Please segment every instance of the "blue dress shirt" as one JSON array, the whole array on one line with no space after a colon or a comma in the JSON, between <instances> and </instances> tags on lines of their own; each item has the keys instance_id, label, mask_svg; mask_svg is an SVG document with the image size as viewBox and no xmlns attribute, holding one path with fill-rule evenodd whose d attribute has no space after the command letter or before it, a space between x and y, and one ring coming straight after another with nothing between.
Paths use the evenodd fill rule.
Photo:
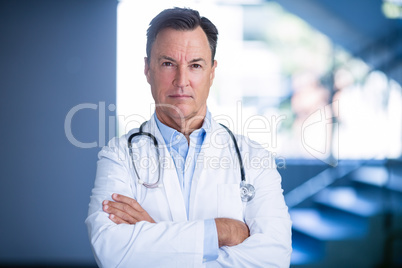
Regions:
<instances>
[{"instance_id":1,"label":"blue dress shirt","mask_svg":"<svg viewBox=\"0 0 402 268\"><path fill-rule=\"evenodd\" d=\"M189 143L184 135L176 130L165 125L157 118L156 113L154 115L158 128L161 133L166 145L175 165L181 188L187 214L187 220L189 216L189 204L191 189L191 184L193 177L197 158L205 138L206 133L210 131L211 114L207 111L202 127L192 132L189 137ZM217 259L218 255L218 239L215 221L214 219L208 219L204 221L204 262Z\"/></svg>"}]
</instances>

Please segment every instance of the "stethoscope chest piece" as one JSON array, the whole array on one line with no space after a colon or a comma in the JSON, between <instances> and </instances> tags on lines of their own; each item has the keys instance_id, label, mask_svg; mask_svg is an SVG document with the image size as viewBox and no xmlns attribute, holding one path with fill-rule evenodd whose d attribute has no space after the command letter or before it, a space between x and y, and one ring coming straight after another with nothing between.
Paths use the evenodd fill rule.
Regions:
<instances>
[{"instance_id":1,"label":"stethoscope chest piece","mask_svg":"<svg viewBox=\"0 0 402 268\"><path fill-rule=\"evenodd\" d=\"M243 202L247 202L253 199L255 195L255 189L253 185L242 182L240 186L240 192L241 198Z\"/></svg>"}]
</instances>

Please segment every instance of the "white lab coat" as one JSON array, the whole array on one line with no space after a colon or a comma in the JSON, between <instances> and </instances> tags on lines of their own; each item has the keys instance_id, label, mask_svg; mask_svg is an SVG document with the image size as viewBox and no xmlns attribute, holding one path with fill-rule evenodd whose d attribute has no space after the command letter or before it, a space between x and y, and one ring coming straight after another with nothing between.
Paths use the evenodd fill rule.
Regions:
<instances>
[{"instance_id":1,"label":"white lab coat","mask_svg":"<svg viewBox=\"0 0 402 268\"><path fill-rule=\"evenodd\" d=\"M127 137L139 129L134 129L124 136L113 139L100 151L95 184L89 204L89 214L86 220L90 239L96 260L100 267L278 267L289 267L291 251L291 223L281 188L281 178L275 166L267 167L274 162L270 153L241 136L236 136L244 162L247 181L255 186L256 191L254 199L247 203L241 201L239 191L240 177L239 164L232 140L224 128L212 119L211 132L207 132L202 149L197 159L197 163L192 181L189 208L189 219L187 219L185 206L173 160L165 146L160 151L162 169L161 178L162 188L148 189L138 183L128 152ZM244 221L250 229L250 237L237 246L220 248L218 260L203 263L204 219L227 217ZM135 198L157 223L151 223L143 221L133 225L121 224L116 226L102 209L102 200L111 200L112 192ZM135 158L138 171L142 180L153 182L157 180L157 174L153 174L153 164L148 168L139 167L146 164L145 157L155 154L155 149L148 137L140 136L140 141L133 144L134 150L142 158ZM143 131L152 133L157 139L159 143L165 145L153 117L144 127Z\"/></svg>"}]
</instances>

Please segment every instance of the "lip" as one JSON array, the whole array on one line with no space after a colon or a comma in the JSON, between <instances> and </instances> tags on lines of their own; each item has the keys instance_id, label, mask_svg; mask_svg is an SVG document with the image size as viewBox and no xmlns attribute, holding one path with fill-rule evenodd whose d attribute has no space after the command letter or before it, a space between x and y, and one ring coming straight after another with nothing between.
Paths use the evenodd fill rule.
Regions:
<instances>
[{"instance_id":1,"label":"lip","mask_svg":"<svg viewBox=\"0 0 402 268\"><path fill-rule=\"evenodd\" d=\"M182 94L171 94L173 95L169 95L169 97L174 98L180 98L178 99L185 98L191 98L191 97L190 95Z\"/></svg>"}]
</instances>

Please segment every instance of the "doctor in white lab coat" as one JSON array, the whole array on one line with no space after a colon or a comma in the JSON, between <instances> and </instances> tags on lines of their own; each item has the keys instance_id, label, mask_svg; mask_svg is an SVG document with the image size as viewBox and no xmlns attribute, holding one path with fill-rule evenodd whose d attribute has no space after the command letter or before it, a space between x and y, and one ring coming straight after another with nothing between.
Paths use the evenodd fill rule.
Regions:
<instances>
[{"instance_id":1,"label":"doctor in white lab coat","mask_svg":"<svg viewBox=\"0 0 402 268\"><path fill-rule=\"evenodd\" d=\"M134 129L120 138L114 138L100 151L95 184L90 201L88 217L86 221L95 258L100 267L289 267L291 248L291 224L281 187L281 178L270 153L243 136L235 135L243 158L247 182L255 187L255 197L248 202L242 202L240 195L240 174L239 163L233 141L227 131L208 116L206 102L214 77L217 64L214 59L217 31L211 21L199 17L198 12L192 10L175 8L161 12L151 23L148 32L147 55L145 62L145 74L156 104L155 114L143 125L143 132L151 133L160 144L156 149L149 137L142 135L132 140L134 162L129 155L128 136L140 130ZM182 193L183 188L179 180L176 164L158 127L157 121L181 133L192 146L191 134L202 127L208 126L199 151L194 160L195 164L187 199ZM207 251L217 251L214 258L206 258L205 247L212 242ZM153 183L159 179L157 188L148 188L138 182ZM160 155L157 162L157 151Z\"/></svg>"}]
</instances>

